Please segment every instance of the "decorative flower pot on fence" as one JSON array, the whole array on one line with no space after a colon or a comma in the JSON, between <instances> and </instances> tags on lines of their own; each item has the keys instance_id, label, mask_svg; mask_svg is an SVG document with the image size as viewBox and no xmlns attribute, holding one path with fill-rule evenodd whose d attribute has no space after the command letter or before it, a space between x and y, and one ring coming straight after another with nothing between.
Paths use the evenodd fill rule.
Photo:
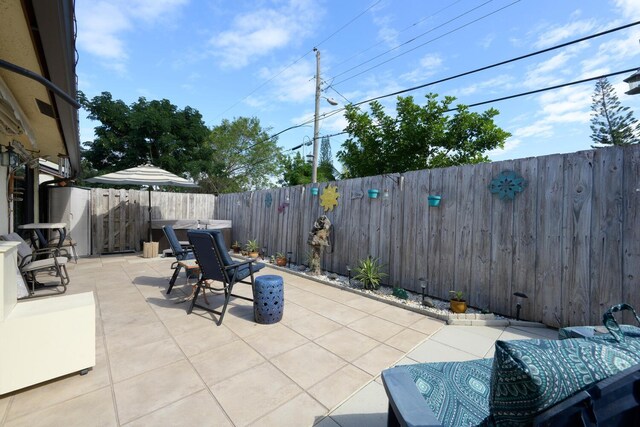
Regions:
<instances>
[{"instance_id":1,"label":"decorative flower pot on fence","mask_svg":"<svg viewBox=\"0 0 640 427\"><path fill-rule=\"evenodd\" d=\"M428 195L428 200L429 206L431 206L435 207L439 206L441 200L441 196L439 195L430 195L429 197Z\"/></svg>"},{"instance_id":2,"label":"decorative flower pot on fence","mask_svg":"<svg viewBox=\"0 0 640 427\"><path fill-rule=\"evenodd\" d=\"M379 190L377 189L370 189L369 188L368 193L369 198L374 199L378 198Z\"/></svg>"},{"instance_id":3,"label":"decorative flower pot on fence","mask_svg":"<svg viewBox=\"0 0 640 427\"><path fill-rule=\"evenodd\" d=\"M311 195L316 196L317 196L319 192L319 188L315 187L313 187L310 189Z\"/></svg>"}]
</instances>

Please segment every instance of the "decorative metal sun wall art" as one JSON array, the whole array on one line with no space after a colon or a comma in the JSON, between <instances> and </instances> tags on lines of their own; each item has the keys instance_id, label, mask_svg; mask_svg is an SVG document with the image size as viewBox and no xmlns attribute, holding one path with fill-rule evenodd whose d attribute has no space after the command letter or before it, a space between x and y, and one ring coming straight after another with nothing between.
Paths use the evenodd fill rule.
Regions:
<instances>
[{"instance_id":1,"label":"decorative metal sun wall art","mask_svg":"<svg viewBox=\"0 0 640 427\"><path fill-rule=\"evenodd\" d=\"M320 198L321 202L320 203L323 208L325 212L328 211L332 211L338 204L338 199L340 195L337 191L337 186L329 186L324 189Z\"/></svg>"},{"instance_id":2,"label":"decorative metal sun wall art","mask_svg":"<svg viewBox=\"0 0 640 427\"><path fill-rule=\"evenodd\" d=\"M500 199L506 199L513 200L517 194L523 191L527 184L524 178L520 176L514 171L505 170L500 173L497 178L494 178L489 186L490 192L498 195Z\"/></svg>"}]
</instances>

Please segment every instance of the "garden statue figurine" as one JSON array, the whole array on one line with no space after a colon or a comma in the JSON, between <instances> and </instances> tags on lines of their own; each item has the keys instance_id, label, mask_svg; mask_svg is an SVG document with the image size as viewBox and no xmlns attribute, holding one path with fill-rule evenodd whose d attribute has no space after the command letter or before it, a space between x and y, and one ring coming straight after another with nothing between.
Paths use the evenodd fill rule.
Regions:
<instances>
[{"instance_id":1,"label":"garden statue figurine","mask_svg":"<svg viewBox=\"0 0 640 427\"><path fill-rule=\"evenodd\" d=\"M321 215L314 223L308 238L308 244L311 245L310 273L314 275L319 275L321 272L320 263L323 249L330 245L329 238L331 226L330 220L324 215Z\"/></svg>"}]
</instances>

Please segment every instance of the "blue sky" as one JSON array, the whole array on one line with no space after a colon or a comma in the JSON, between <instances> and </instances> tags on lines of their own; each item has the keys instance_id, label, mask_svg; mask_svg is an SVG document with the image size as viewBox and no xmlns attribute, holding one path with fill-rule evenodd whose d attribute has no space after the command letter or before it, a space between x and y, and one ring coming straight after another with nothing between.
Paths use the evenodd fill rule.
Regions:
<instances>
[{"instance_id":1,"label":"blue sky","mask_svg":"<svg viewBox=\"0 0 640 427\"><path fill-rule=\"evenodd\" d=\"M166 98L179 107L192 106L200 111L208 127L238 116L256 116L272 134L313 118L315 65L314 46L320 50L324 95L341 103L335 108L322 100L321 113L329 113L349 101L356 102L406 89L539 50L640 19L640 0L272 0L242 1L214 0L76 0L79 87L89 98L106 91L130 104L142 96L149 100ZM408 93L421 104L427 92L456 96L456 103L470 104L640 66L640 25L579 44ZM491 159L500 160L591 149L589 121L593 83L584 84L472 108L479 113L492 106L501 112L495 121L512 134L504 149L490 153ZM314 128L305 126L280 134L279 145L288 150L310 139ZM622 104L632 108L640 119L640 96L626 96L625 75L610 78ZM340 113L321 121L320 136L342 132L346 123ZM81 140L93 139L93 124L81 110ZM334 156L346 136L342 135L331 137ZM393 114L395 96L380 100ZM301 154L309 154L311 147L302 147Z\"/></svg>"}]
</instances>

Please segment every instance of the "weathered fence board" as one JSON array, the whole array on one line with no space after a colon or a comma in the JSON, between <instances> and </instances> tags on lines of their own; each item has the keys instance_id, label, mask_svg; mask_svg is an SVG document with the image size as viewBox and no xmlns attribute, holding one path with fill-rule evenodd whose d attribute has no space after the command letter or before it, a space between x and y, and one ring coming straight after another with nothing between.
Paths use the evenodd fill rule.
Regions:
<instances>
[{"instance_id":1,"label":"weathered fence board","mask_svg":"<svg viewBox=\"0 0 640 427\"><path fill-rule=\"evenodd\" d=\"M490 290L492 281L491 274L492 219L493 213L493 202L494 196L488 190L492 177L492 170L489 165L482 168L474 168L474 186L468 190L474 194L473 217L472 247L471 270L473 275L472 288L468 294L469 302L475 306L487 309L491 306Z\"/></svg>"},{"instance_id":2,"label":"weathered fence board","mask_svg":"<svg viewBox=\"0 0 640 427\"><path fill-rule=\"evenodd\" d=\"M455 240L455 250L453 278L456 289L462 291L468 297L470 294L472 278L471 262L472 252L472 242L474 193L466 190L472 188L474 166L469 165L464 167L458 168L456 180L458 184L456 195L455 226L453 233Z\"/></svg>"},{"instance_id":3,"label":"weathered fence board","mask_svg":"<svg viewBox=\"0 0 640 427\"><path fill-rule=\"evenodd\" d=\"M624 157L623 170L623 219L623 263L622 270L623 300L637 309L640 309L640 293L638 289L640 282L640 238L637 231L640 226L640 150L626 152ZM623 321L634 324L635 320L626 312Z\"/></svg>"},{"instance_id":4,"label":"weathered fence board","mask_svg":"<svg viewBox=\"0 0 640 427\"><path fill-rule=\"evenodd\" d=\"M514 240L513 236L514 208L515 200L500 199L496 196L492 197L493 208L492 223L491 268L491 280L490 285L491 309L500 313L508 313L511 309L510 300L513 276L513 252ZM493 178L498 176L503 170L514 170L513 160L491 164ZM500 278L499 283L495 278Z\"/></svg>"},{"instance_id":5,"label":"weathered fence board","mask_svg":"<svg viewBox=\"0 0 640 427\"><path fill-rule=\"evenodd\" d=\"M512 293L519 292L523 293L529 298L536 298L535 286L535 263L529 260L535 260L536 252L536 217L537 185L533 186L518 194L513 202L514 208L513 238L514 242L513 263L513 286L509 295L510 301L508 314L516 316L515 308L517 300ZM537 176L537 159L530 158L519 161L515 172L524 177L530 177ZM530 305L523 301L525 309Z\"/></svg>"},{"instance_id":6,"label":"weathered fence board","mask_svg":"<svg viewBox=\"0 0 640 427\"><path fill-rule=\"evenodd\" d=\"M593 183L593 152L589 151L567 157L565 164L565 181L563 198L565 202L565 207L563 215L563 277L562 300L567 302L563 314L563 324L588 324L590 307L589 302L590 298L589 279L590 274L589 263Z\"/></svg>"},{"instance_id":7,"label":"weathered fence board","mask_svg":"<svg viewBox=\"0 0 640 427\"><path fill-rule=\"evenodd\" d=\"M594 157L594 177L599 177L594 182L591 245L591 283L592 287L591 304L591 318L601 315L607 307L621 301L622 294L622 272L622 225L623 199L622 181L623 175L622 148L615 147L610 149L596 151Z\"/></svg>"}]
</instances>

